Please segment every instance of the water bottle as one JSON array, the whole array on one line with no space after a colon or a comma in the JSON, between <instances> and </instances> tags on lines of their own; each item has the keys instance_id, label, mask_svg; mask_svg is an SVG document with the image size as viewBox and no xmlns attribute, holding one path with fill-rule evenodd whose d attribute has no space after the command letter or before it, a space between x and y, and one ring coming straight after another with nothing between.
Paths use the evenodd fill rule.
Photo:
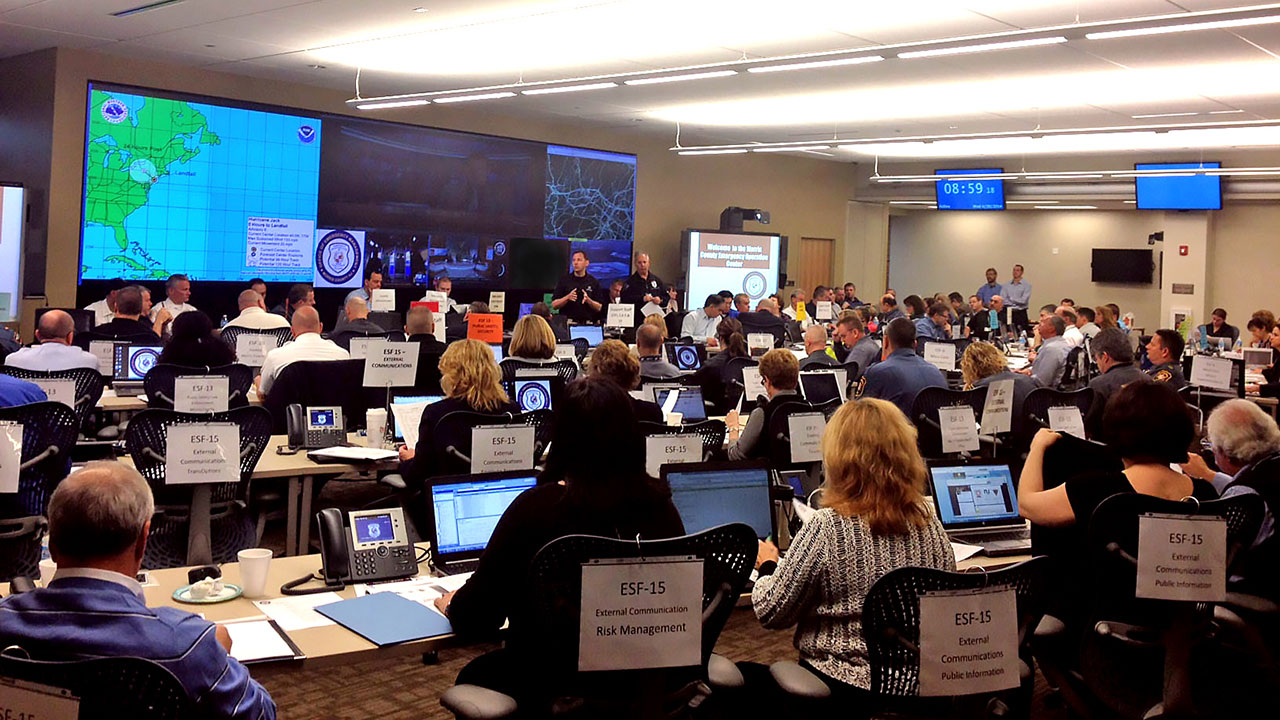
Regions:
<instances>
[{"instance_id":1,"label":"water bottle","mask_svg":"<svg viewBox=\"0 0 1280 720\"><path fill-rule=\"evenodd\" d=\"M412 280L412 266L410 250L406 249L404 253L402 272L406 280Z\"/></svg>"},{"instance_id":2,"label":"water bottle","mask_svg":"<svg viewBox=\"0 0 1280 720\"><path fill-rule=\"evenodd\" d=\"M1023 351L1027 351L1028 342L1028 338L1025 330L1020 332L1019 339L1019 348Z\"/></svg>"},{"instance_id":3,"label":"water bottle","mask_svg":"<svg viewBox=\"0 0 1280 720\"><path fill-rule=\"evenodd\" d=\"M225 328L229 322L228 315L224 313L221 318L220 323L220 328Z\"/></svg>"}]
</instances>

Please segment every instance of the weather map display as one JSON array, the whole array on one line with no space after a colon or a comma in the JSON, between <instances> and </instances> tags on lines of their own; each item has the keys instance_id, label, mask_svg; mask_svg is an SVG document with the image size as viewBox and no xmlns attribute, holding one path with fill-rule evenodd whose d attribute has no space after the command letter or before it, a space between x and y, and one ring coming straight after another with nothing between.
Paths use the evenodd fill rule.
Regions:
<instances>
[{"instance_id":1,"label":"weather map display","mask_svg":"<svg viewBox=\"0 0 1280 720\"><path fill-rule=\"evenodd\" d=\"M80 277L84 279L153 279L183 272L198 280L240 281L257 276L272 281L312 281L321 147L320 119L144 95L91 85L88 104Z\"/></svg>"},{"instance_id":2,"label":"weather map display","mask_svg":"<svg viewBox=\"0 0 1280 720\"><path fill-rule=\"evenodd\" d=\"M568 147L549 145L547 149L547 176L543 235L549 238L631 242L633 238L636 178L636 160L635 156Z\"/></svg>"}]
</instances>

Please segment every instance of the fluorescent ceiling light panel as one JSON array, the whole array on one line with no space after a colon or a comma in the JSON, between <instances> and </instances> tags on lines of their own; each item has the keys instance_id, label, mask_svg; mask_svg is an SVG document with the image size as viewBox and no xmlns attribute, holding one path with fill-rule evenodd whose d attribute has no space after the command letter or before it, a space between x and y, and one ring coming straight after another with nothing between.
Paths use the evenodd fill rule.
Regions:
<instances>
[{"instance_id":1,"label":"fluorescent ceiling light panel","mask_svg":"<svg viewBox=\"0 0 1280 720\"><path fill-rule=\"evenodd\" d=\"M866 56L840 59L758 66L747 68L748 73L765 73L833 67L873 63L883 61L883 57L879 55Z\"/></svg>"},{"instance_id":2,"label":"fluorescent ceiling light panel","mask_svg":"<svg viewBox=\"0 0 1280 720\"><path fill-rule=\"evenodd\" d=\"M931 142L874 143L862 145L845 145L840 147L860 155L899 158L944 159L1080 153L1115 153L1222 148L1280 146L1280 126L1181 130L1158 133L1146 131L1047 136L1038 138L1024 137L954 140L942 140Z\"/></svg>"},{"instance_id":3,"label":"fluorescent ceiling light panel","mask_svg":"<svg viewBox=\"0 0 1280 720\"><path fill-rule=\"evenodd\" d=\"M906 59L967 54L1007 50L1067 43L1067 38L1060 36L1053 37L1039 38L992 43L948 47L898 53L897 58Z\"/></svg>"},{"instance_id":4,"label":"fluorescent ceiling light panel","mask_svg":"<svg viewBox=\"0 0 1280 720\"><path fill-rule=\"evenodd\" d=\"M821 145L815 146L793 147L778 147L756 148L751 148L751 152L759 152L763 153L776 152L790 152L813 151L830 149L831 146Z\"/></svg>"},{"instance_id":5,"label":"fluorescent ceiling light panel","mask_svg":"<svg viewBox=\"0 0 1280 720\"><path fill-rule=\"evenodd\" d=\"M1054 204L1058 202L1054 200L1006 200L1006 204L1022 204L1037 205Z\"/></svg>"},{"instance_id":6,"label":"fluorescent ceiling light panel","mask_svg":"<svg viewBox=\"0 0 1280 720\"><path fill-rule=\"evenodd\" d=\"M420 106L430 104L428 99L413 99L394 101L380 101L357 104L356 108L360 110L367 110L397 108L415 106Z\"/></svg>"},{"instance_id":7,"label":"fluorescent ceiling light panel","mask_svg":"<svg viewBox=\"0 0 1280 720\"><path fill-rule=\"evenodd\" d=\"M1280 14L1264 16L1192 23L1152 26L1150 27L1088 33L1084 36L1090 40L1098 40L1158 35L1194 31L1235 28L1280 23Z\"/></svg>"},{"instance_id":8,"label":"fluorescent ceiling light panel","mask_svg":"<svg viewBox=\"0 0 1280 720\"><path fill-rule=\"evenodd\" d=\"M432 101L439 104L467 102L515 97L515 93L511 92L495 92L473 95L468 95L436 98Z\"/></svg>"},{"instance_id":9,"label":"fluorescent ceiling light panel","mask_svg":"<svg viewBox=\"0 0 1280 720\"><path fill-rule=\"evenodd\" d=\"M716 127L754 127L824 125L840 122L867 124L882 121L940 118L951 120L987 117L991 114L1037 113L1094 106L1121 108L1139 108L1157 103L1200 102L1207 96L1230 102L1232 98L1250 98L1280 95L1280 73L1274 60L1262 61L1168 66L1148 69L1112 69L1097 71L1015 76L936 83L918 83L809 94L772 94L740 99L690 103L656 108L648 114L656 119Z\"/></svg>"},{"instance_id":10,"label":"fluorescent ceiling light panel","mask_svg":"<svg viewBox=\"0 0 1280 720\"><path fill-rule=\"evenodd\" d=\"M1182 117L1190 117L1202 114L1198 112L1173 112L1171 113L1162 113L1150 114L1132 115L1131 119L1152 119L1159 118Z\"/></svg>"},{"instance_id":11,"label":"fluorescent ceiling light panel","mask_svg":"<svg viewBox=\"0 0 1280 720\"><path fill-rule=\"evenodd\" d=\"M624 81L626 85L638 86L645 85L659 84L725 77L738 74L737 70L714 71L655 77L635 79Z\"/></svg>"},{"instance_id":12,"label":"fluorescent ceiling light panel","mask_svg":"<svg viewBox=\"0 0 1280 720\"><path fill-rule=\"evenodd\" d=\"M522 95L539 95L568 93L610 88L617 87L617 84L613 82L601 82L585 84L543 88L539 88L521 91Z\"/></svg>"},{"instance_id":13,"label":"fluorescent ceiling light panel","mask_svg":"<svg viewBox=\"0 0 1280 720\"><path fill-rule=\"evenodd\" d=\"M714 149L712 150L695 150L681 151L677 154L685 156L710 155L743 154L749 152L744 149Z\"/></svg>"},{"instance_id":14,"label":"fluorescent ceiling light panel","mask_svg":"<svg viewBox=\"0 0 1280 720\"><path fill-rule=\"evenodd\" d=\"M1091 205L1035 205L1033 209L1065 210L1086 210L1097 209L1097 206Z\"/></svg>"}]
</instances>

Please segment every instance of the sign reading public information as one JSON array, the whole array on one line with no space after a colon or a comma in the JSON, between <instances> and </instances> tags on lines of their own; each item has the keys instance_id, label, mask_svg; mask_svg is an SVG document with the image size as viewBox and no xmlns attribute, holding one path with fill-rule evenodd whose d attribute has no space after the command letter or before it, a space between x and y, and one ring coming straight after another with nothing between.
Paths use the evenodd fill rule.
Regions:
<instances>
[{"instance_id":1,"label":"sign reading public information","mask_svg":"<svg viewBox=\"0 0 1280 720\"><path fill-rule=\"evenodd\" d=\"M1224 518L1209 516L1187 516L1148 514L1139 518L1136 597L1196 602L1220 602L1226 599L1226 574L1227 524Z\"/></svg>"},{"instance_id":2,"label":"sign reading public information","mask_svg":"<svg viewBox=\"0 0 1280 720\"><path fill-rule=\"evenodd\" d=\"M926 593L919 598L920 618L920 654L919 693L922 697L963 695L996 691L1016 687L1020 684L1019 661L1017 652L1018 626L1015 592L1011 589L1000 588L977 593L969 591Z\"/></svg>"}]
</instances>

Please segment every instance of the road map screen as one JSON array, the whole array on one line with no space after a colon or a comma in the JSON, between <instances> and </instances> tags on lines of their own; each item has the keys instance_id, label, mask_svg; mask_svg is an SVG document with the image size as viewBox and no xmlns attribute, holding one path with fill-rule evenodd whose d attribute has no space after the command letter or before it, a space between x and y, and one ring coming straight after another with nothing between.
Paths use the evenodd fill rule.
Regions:
<instances>
[{"instance_id":1,"label":"road map screen","mask_svg":"<svg viewBox=\"0 0 1280 720\"><path fill-rule=\"evenodd\" d=\"M243 281L254 276L283 283L312 281L321 149L321 119L136 94L90 86L88 106L80 278L86 279L158 279L183 272L198 280Z\"/></svg>"}]
</instances>

